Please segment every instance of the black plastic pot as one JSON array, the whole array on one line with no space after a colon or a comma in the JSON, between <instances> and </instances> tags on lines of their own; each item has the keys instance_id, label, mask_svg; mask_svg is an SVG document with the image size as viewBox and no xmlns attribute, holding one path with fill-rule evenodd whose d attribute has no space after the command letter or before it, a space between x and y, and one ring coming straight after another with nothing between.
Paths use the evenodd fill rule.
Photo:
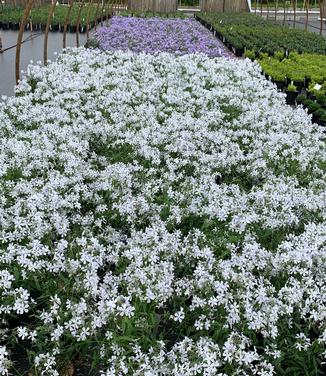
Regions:
<instances>
[{"instance_id":1,"label":"black plastic pot","mask_svg":"<svg viewBox=\"0 0 326 376\"><path fill-rule=\"evenodd\" d=\"M299 93L297 90L296 92L290 91L286 91L286 103L290 105L294 105L295 103L295 101Z\"/></svg>"},{"instance_id":2,"label":"black plastic pot","mask_svg":"<svg viewBox=\"0 0 326 376\"><path fill-rule=\"evenodd\" d=\"M69 25L69 32L74 33L77 31L77 27L74 25Z\"/></svg>"},{"instance_id":3,"label":"black plastic pot","mask_svg":"<svg viewBox=\"0 0 326 376\"><path fill-rule=\"evenodd\" d=\"M278 90L283 91L286 86L286 84L285 80L281 81L275 80L274 82L276 85L278 89Z\"/></svg>"},{"instance_id":4,"label":"black plastic pot","mask_svg":"<svg viewBox=\"0 0 326 376\"><path fill-rule=\"evenodd\" d=\"M237 57L242 57L244 52L245 51L241 48L234 48L235 51L234 52Z\"/></svg>"},{"instance_id":5,"label":"black plastic pot","mask_svg":"<svg viewBox=\"0 0 326 376\"><path fill-rule=\"evenodd\" d=\"M79 32L82 33L86 33L86 26L79 26Z\"/></svg>"},{"instance_id":6,"label":"black plastic pot","mask_svg":"<svg viewBox=\"0 0 326 376\"><path fill-rule=\"evenodd\" d=\"M3 23L2 26L3 30L9 30L10 28L10 23Z\"/></svg>"},{"instance_id":7,"label":"black plastic pot","mask_svg":"<svg viewBox=\"0 0 326 376\"><path fill-rule=\"evenodd\" d=\"M308 105L307 110L308 114L313 114L314 116L314 112L319 108L315 107L309 107Z\"/></svg>"},{"instance_id":8,"label":"black plastic pot","mask_svg":"<svg viewBox=\"0 0 326 376\"><path fill-rule=\"evenodd\" d=\"M300 93L304 87L304 81L293 81L293 83L297 88Z\"/></svg>"},{"instance_id":9,"label":"black plastic pot","mask_svg":"<svg viewBox=\"0 0 326 376\"><path fill-rule=\"evenodd\" d=\"M55 25L51 25L51 31L55 32L58 31L59 31L59 25L57 24L53 24Z\"/></svg>"},{"instance_id":10,"label":"black plastic pot","mask_svg":"<svg viewBox=\"0 0 326 376\"><path fill-rule=\"evenodd\" d=\"M11 23L10 26L11 30L15 30L13 31L19 30L19 23Z\"/></svg>"},{"instance_id":11,"label":"black plastic pot","mask_svg":"<svg viewBox=\"0 0 326 376\"><path fill-rule=\"evenodd\" d=\"M311 79L306 77L305 78L304 83L304 87L307 88L308 88L311 81Z\"/></svg>"},{"instance_id":12,"label":"black plastic pot","mask_svg":"<svg viewBox=\"0 0 326 376\"><path fill-rule=\"evenodd\" d=\"M312 122L314 123L318 123L319 121L319 117L314 114L312 114Z\"/></svg>"},{"instance_id":13,"label":"black plastic pot","mask_svg":"<svg viewBox=\"0 0 326 376\"><path fill-rule=\"evenodd\" d=\"M326 121L324 121L319 118L317 121L318 124L323 127L326 127Z\"/></svg>"}]
</instances>

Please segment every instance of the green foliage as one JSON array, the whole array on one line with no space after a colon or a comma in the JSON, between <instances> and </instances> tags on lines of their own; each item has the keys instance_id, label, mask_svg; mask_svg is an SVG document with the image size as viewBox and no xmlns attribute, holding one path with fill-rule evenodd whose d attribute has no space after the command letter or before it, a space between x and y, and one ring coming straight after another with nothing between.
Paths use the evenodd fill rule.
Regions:
<instances>
[{"instance_id":1,"label":"green foliage","mask_svg":"<svg viewBox=\"0 0 326 376\"><path fill-rule=\"evenodd\" d=\"M152 17L169 18L188 18L189 16L182 12L171 12L169 13L161 12L141 11L129 10L125 10L127 11L123 11L118 15L126 17L151 18Z\"/></svg>"},{"instance_id":2,"label":"green foliage","mask_svg":"<svg viewBox=\"0 0 326 376\"><path fill-rule=\"evenodd\" d=\"M297 86L296 86L292 84L290 84L289 86L288 84L287 91L290 92L296 92L297 90Z\"/></svg>"},{"instance_id":3,"label":"green foliage","mask_svg":"<svg viewBox=\"0 0 326 376\"><path fill-rule=\"evenodd\" d=\"M299 94L296 99L296 101L298 104L302 104L306 99L306 95L302 94Z\"/></svg>"},{"instance_id":4,"label":"green foliage","mask_svg":"<svg viewBox=\"0 0 326 376\"><path fill-rule=\"evenodd\" d=\"M0 22L7 23L20 23L23 15L24 9L17 7L3 6L5 7L0 8ZM30 14L30 19L33 24L39 24L46 25L51 5L43 5L38 7L33 8ZM85 27L88 13L89 11L89 18L90 22L94 22L96 19L97 4L93 4L87 3L82 9L80 17L81 19L81 25ZM55 9L54 15L51 24L52 26L59 25L64 25L66 18L68 10L67 6L58 4ZM71 25L76 25L80 6L79 4L73 4L71 11L69 23ZM103 8L100 6L98 10L98 17L101 17L101 12L105 13L105 7Z\"/></svg>"},{"instance_id":5,"label":"green foliage","mask_svg":"<svg viewBox=\"0 0 326 376\"><path fill-rule=\"evenodd\" d=\"M286 78L291 81L300 82L304 82L306 78L312 80L311 88L313 88L316 83L323 83L326 79L326 56L317 54L300 54L292 52L290 53L288 58L283 58L281 61L277 56L272 57L260 55L259 60L258 60L264 72L275 80L285 79Z\"/></svg>"},{"instance_id":6,"label":"green foliage","mask_svg":"<svg viewBox=\"0 0 326 376\"><path fill-rule=\"evenodd\" d=\"M258 52L262 51L272 55L278 50L277 60L286 51L296 51L301 53L306 52L324 54L326 51L326 40L321 36L301 30L294 30L284 26L265 20L259 16L241 13L199 13L198 17L203 20L211 24L217 32L221 34L224 38L236 48L253 50Z\"/></svg>"},{"instance_id":7,"label":"green foliage","mask_svg":"<svg viewBox=\"0 0 326 376\"><path fill-rule=\"evenodd\" d=\"M254 60L256 57L255 51L251 50L246 50L244 56L252 60Z\"/></svg>"}]
</instances>

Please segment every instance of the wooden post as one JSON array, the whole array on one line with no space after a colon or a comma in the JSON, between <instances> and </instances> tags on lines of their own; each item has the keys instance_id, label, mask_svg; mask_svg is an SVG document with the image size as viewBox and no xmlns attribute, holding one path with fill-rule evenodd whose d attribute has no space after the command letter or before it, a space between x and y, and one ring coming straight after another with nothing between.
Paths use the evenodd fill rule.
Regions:
<instances>
[{"instance_id":1,"label":"wooden post","mask_svg":"<svg viewBox=\"0 0 326 376\"><path fill-rule=\"evenodd\" d=\"M306 14L305 27L305 31L307 31L308 27L309 12L309 8L310 4L309 5L309 0L305 0L304 5L306 8Z\"/></svg>"},{"instance_id":2,"label":"wooden post","mask_svg":"<svg viewBox=\"0 0 326 376\"><path fill-rule=\"evenodd\" d=\"M137 0L131 0L128 3L128 7L130 10L141 11L164 12L167 13L173 12L176 12L178 7L177 0L145 0L141 1Z\"/></svg>"},{"instance_id":3,"label":"wooden post","mask_svg":"<svg viewBox=\"0 0 326 376\"><path fill-rule=\"evenodd\" d=\"M53 2L49 12L46 26L44 38L44 45L43 56L44 64L46 67L47 63L47 52L48 40L48 36L51 20L54 14L55 9L56 5L56 0L52 0Z\"/></svg>"},{"instance_id":4,"label":"wooden post","mask_svg":"<svg viewBox=\"0 0 326 376\"><path fill-rule=\"evenodd\" d=\"M296 24L296 0L292 0L293 10L294 14L293 23L293 28L295 28Z\"/></svg>"},{"instance_id":5,"label":"wooden post","mask_svg":"<svg viewBox=\"0 0 326 376\"><path fill-rule=\"evenodd\" d=\"M100 5L100 0L97 0L96 14L95 17L95 30L96 32L98 21L98 13Z\"/></svg>"},{"instance_id":6,"label":"wooden post","mask_svg":"<svg viewBox=\"0 0 326 376\"><path fill-rule=\"evenodd\" d=\"M247 0L202 0L201 5L201 10L205 12L205 11L228 12L249 12L250 10L249 4Z\"/></svg>"},{"instance_id":7,"label":"wooden post","mask_svg":"<svg viewBox=\"0 0 326 376\"><path fill-rule=\"evenodd\" d=\"M81 4L80 4L78 13L77 17L76 26L76 46L79 47L79 30L81 17L81 13L84 6L84 1L82 0Z\"/></svg>"},{"instance_id":8,"label":"wooden post","mask_svg":"<svg viewBox=\"0 0 326 376\"><path fill-rule=\"evenodd\" d=\"M88 10L86 18L86 36L88 41L89 37L89 33L90 27L89 21L90 23L90 16L91 10L93 14L93 0L91 0L88 4Z\"/></svg>"},{"instance_id":9,"label":"wooden post","mask_svg":"<svg viewBox=\"0 0 326 376\"><path fill-rule=\"evenodd\" d=\"M66 40L67 28L70 17L71 12L74 0L69 0L69 6L68 11L67 11L64 25L63 40L63 49L67 48L66 47ZM76 31L77 33L77 30Z\"/></svg>"},{"instance_id":10,"label":"wooden post","mask_svg":"<svg viewBox=\"0 0 326 376\"><path fill-rule=\"evenodd\" d=\"M29 1L26 7L20 24L20 27L17 39L16 51L15 64L15 68L16 84L20 83L19 82L20 76L20 54L23 35L26 24L31 10L34 2L34 0L29 0Z\"/></svg>"},{"instance_id":11,"label":"wooden post","mask_svg":"<svg viewBox=\"0 0 326 376\"><path fill-rule=\"evenodd\" d=\"M325 0L319 0L320 17L320 35L322 35L323 31L323 27L324 19L326 16L326 4Z\"/></svg>"},{"instance_id":12,"label":"wooden post","mask_svg":"<svg viewBox=\"0 0 326 376\"><path fill-rule=\"evenodd\" d=\"M284 9L283 16L283 25L285 25L286 17L286 0L283 0L283 5Z\"/></svg>"},{"instance_id":13,"label":"wooden post","mask_svg":"<svg viewBox=\"0 0 326 376\"><path fill-rule=\"evenodd\" d=\"M106 13L106 25L107 27L109 23L110 11L110 0L107 0Z\"/></svg>"}]
</instances>

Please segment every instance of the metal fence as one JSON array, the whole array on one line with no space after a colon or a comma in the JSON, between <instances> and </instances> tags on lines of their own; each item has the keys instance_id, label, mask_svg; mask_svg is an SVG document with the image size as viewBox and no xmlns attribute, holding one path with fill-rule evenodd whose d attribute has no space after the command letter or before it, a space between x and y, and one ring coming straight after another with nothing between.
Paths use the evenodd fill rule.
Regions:
<instances>
[{"instance_id":1,"label":"metal fence","mask_svg":"<svg viewBox=\"0 0 326 376\"><path fill-rule=\"evenodd\" d=\"M252 0L252 13L259 14L267 19L280 22L285 25L302 28L306 30L314 31L319 30L319 34L324 35L325 30L326 12L326 0Z\"/></svg>"}]
</instances>

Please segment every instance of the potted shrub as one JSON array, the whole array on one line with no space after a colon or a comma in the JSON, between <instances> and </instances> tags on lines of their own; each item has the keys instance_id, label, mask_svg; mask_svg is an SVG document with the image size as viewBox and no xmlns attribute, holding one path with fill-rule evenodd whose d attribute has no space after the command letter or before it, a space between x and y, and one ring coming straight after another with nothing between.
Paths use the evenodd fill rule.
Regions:
<instances>
[{"instance_id":1,"label":"potted shrub","mask_svg":"<svg viewBox=\"0 0 326 376\"><path fill-rule=\"evenodd\" d=\"M326 113L325 111L324 115L321 116L318 121L318 124L325 127L326 125Z\"/></svg>"},{"instance_id":2,"label":"potted shrub","mask_svg":"<svg viewBox=\"0 0 326 376\"><path fill-rule=\"evenodd\" d=\"M286 95L286 100L287 104L292 105L296 104L295 103L295 101L299 93L296 86L292 84L289 84L286 90L287 97Z\"/></svg>"},{"instance_id":3,"label":"potted shrub","mask_svg":"<svg viewBox=\"0 0 326 376\"><path fill-rule=\"evenodd\" d=\"M319 104L323 107L325 108L326 106L326 94L323 92L321 92L316 94L316 99Z\"/></svg>"},{"instance_id":4,"label":"potted shrub","mask_svg":"<svg viewBox=\"0 0 326 376\"><path fill-rule=\"evenodd\" d=\"M279 72L276 70L274 70L271 74L273 81L276 85L279 90L283 91L286 85L286 79L285 75L280 72ZM290 84L289 86L291 86ZM294 86L293 84L292 86Z\"/></svg>"},{"instance_id":5,"label":"potted shrub","mask_svg":"<svg viewBox=\"0 0 326 376\"><path fill-rule=\"evenodd\" d=\"M318 108L317 110L313 112L312 120L314 123L318 123L320 118L325 114L325 112L322 108Z\"/></svg>"},{"instance_id":6,"label":"potted shrub","mask_svg":"<svg viewBox=\"0 0 326 376\"><path fill-rule=\"evenodd\" d=\"M320 108L319 104L316 102L312 100L308 99L305 102L304 100L304 104L308 109L308 113L310 114L314 112Z\"/></svg>"},{"instance_id":7,"label":"potted shrub","mask_svg":"<svg viewBox=\"0 0 326 376\"><path fill-rule=\"evenodd\" d=\"M278 61L282 61L285 57L284 51L276 51L274 54L275 59L280 60Z\"/></svg>"},{"instance_id":8,"label":"potted shrub","mask_svg":"<svg viewBox=\"0 0 326 376\"><path fill-rule=\"evenodd\" d=\"M309 86L311 82L311 78L306 76L305 75L304 83L304 87L307 89Z\"/></svg>"},{"instance_id":9,"label":"potted shrub","mask_svg":"<svg viewBox=\"0 0 326 376\"><path fill-rule=\"evenodd\" d=\"M254 61L256 57L256 55L255 51L251 50L246 50L244 54L245 57L250 59L250 60Z\"/></svg>"},{"instance_id":10,"label":"potted shrub","mask_svg":"<svg viewBox=\"0 0 326 376\"><path fill-rule=\"evenodd\" d=\"M307 98L306 95L302 94L299 94L296 99L296 103L297 105L300 104L304 104L304 102Z\"/></svg>"}]
</instances>

